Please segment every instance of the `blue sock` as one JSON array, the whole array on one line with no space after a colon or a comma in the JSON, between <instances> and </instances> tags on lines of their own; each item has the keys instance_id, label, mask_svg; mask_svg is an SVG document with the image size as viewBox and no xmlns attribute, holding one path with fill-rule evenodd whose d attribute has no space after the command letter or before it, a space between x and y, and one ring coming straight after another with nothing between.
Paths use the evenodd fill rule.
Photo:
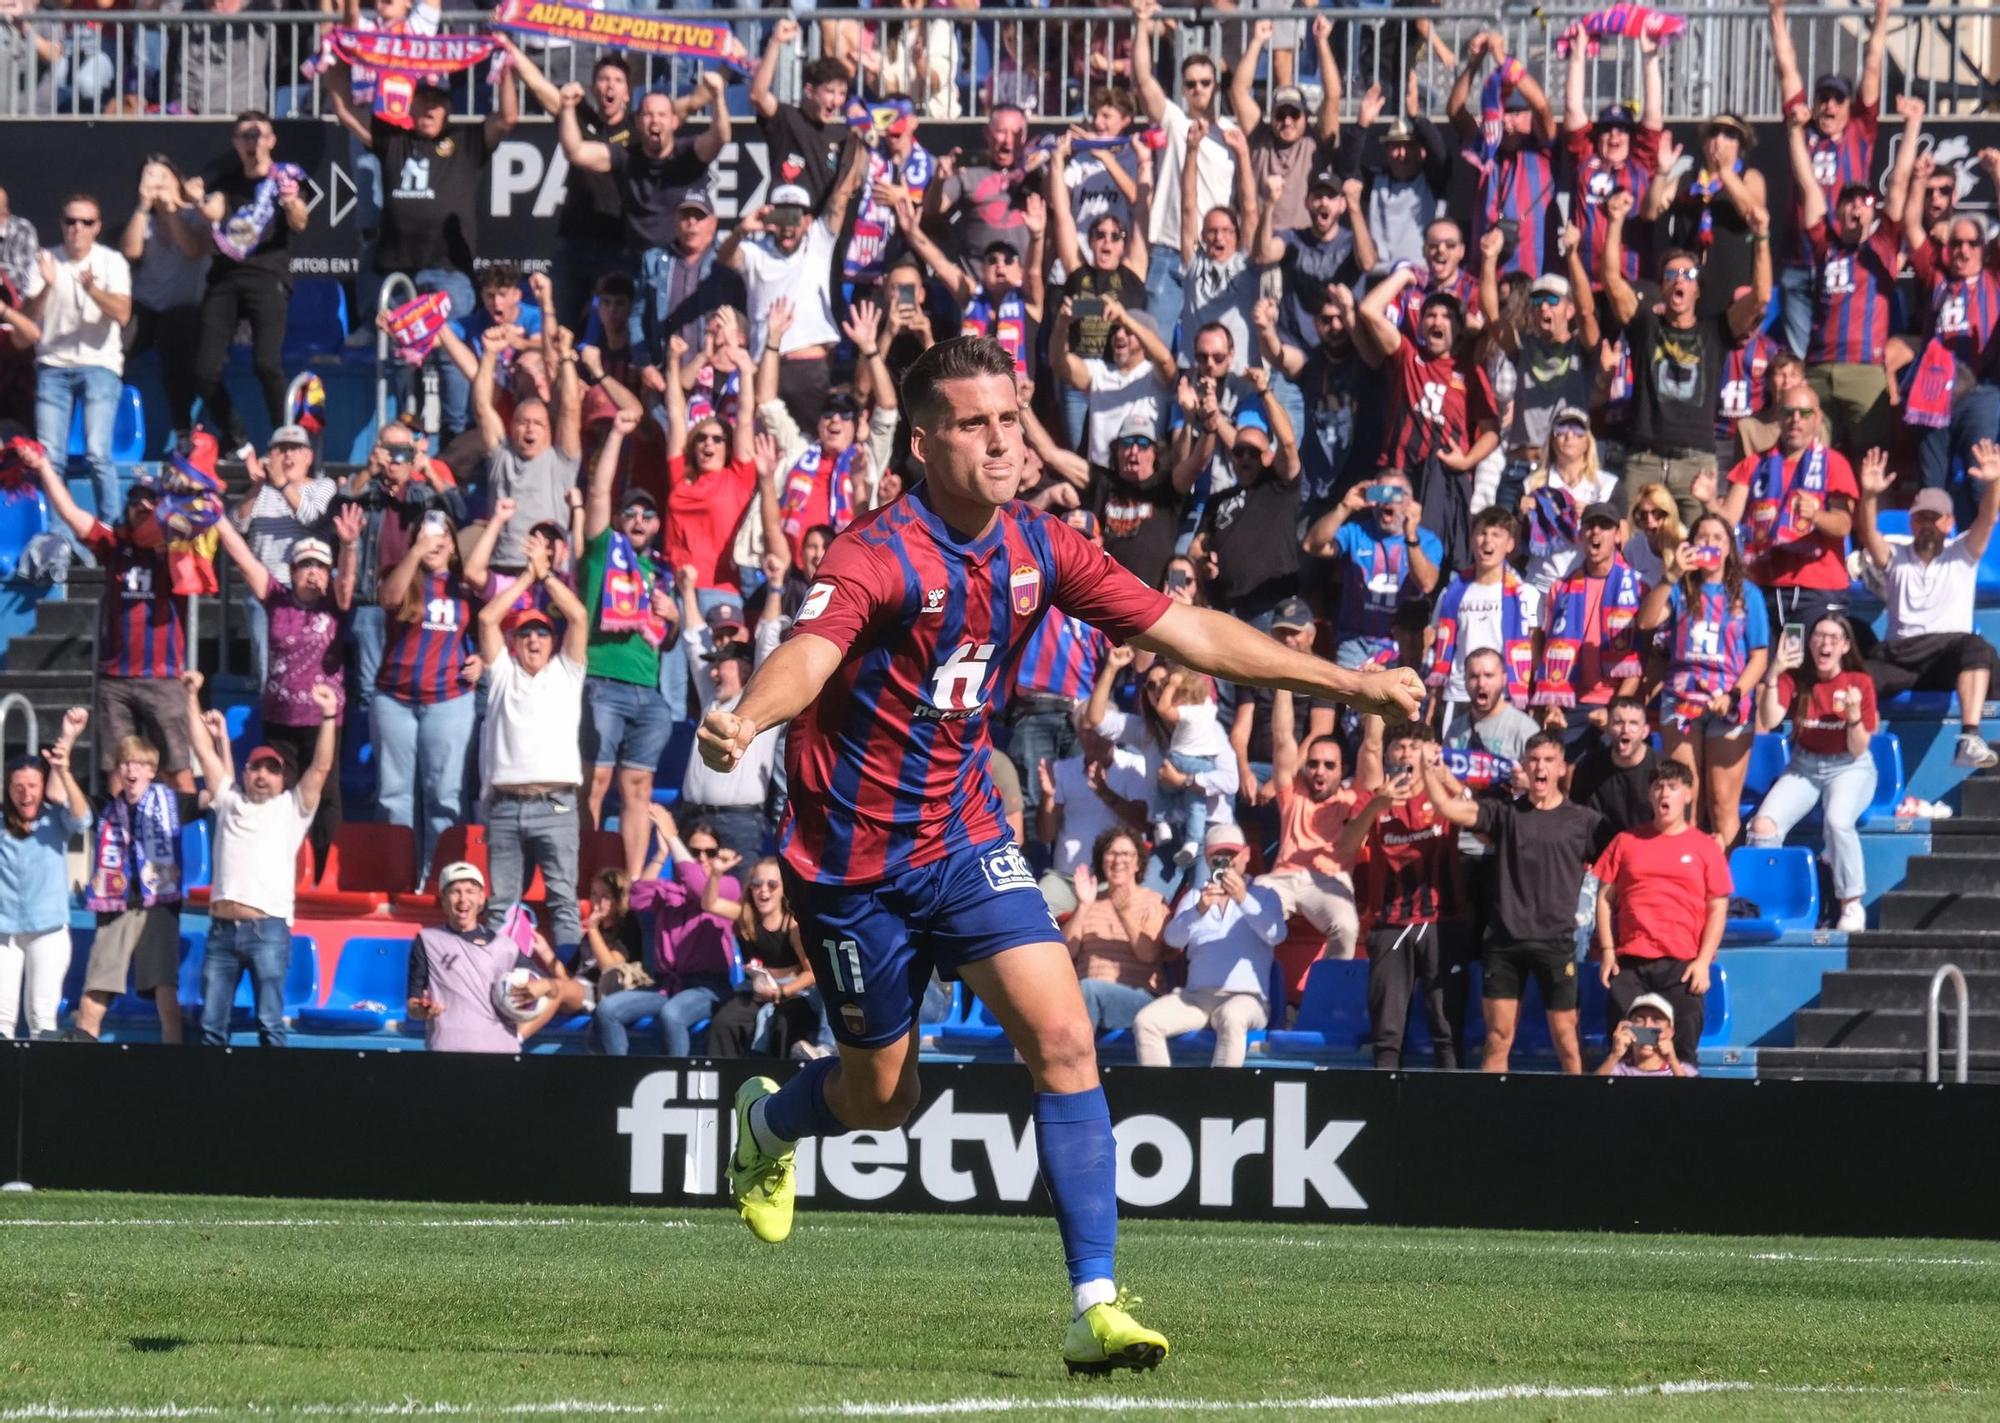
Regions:
<instances>
[{"instance_id":1,"label":"blue sock","mask_svg":"<svg viewBox=\"0 0 2000 1423\"><path fill-rule=\"evenodd\" d=\"M1036 1093L1034 1112L1041 1174L1053 1203L1072 1284L1113 1279L1117 1228L1117 1206L1115 1190L1116 1149L1106 1100L1101 1086L1077 1093Z\"/></svg>"},{"instance_id":2,"label":"blue sock","mask_svg":"<svg viewBox=\"0 0 2000 1423\"><path fill-rule=\"evenodd\" d=\"M825 1097L825 1080L840 1063L837 1055L810 1061L774 1094L762 1101L762 1125L771 1135L788 1143L807 1137L845 1135L850 1129L830 1110Z\"/></svg>"}]
</instances>

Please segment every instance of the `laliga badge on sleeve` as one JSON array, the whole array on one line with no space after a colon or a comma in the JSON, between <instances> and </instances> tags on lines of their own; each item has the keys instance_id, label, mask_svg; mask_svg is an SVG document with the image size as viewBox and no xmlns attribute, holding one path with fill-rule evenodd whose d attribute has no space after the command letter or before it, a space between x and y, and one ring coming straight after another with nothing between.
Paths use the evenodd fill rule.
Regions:
<instances>
[{"instance_id":1,"label":"laliga badge on sleeve","mask_svg":"<svg viewBox=\"0 0 2000 1423\"><path fill-rule=\"evenodd\" d=\"M816 582L809 589L794 620L795 626L816 618L825 612L834 590L834 585L827 582Z\"/></svg>"}]
</instances>

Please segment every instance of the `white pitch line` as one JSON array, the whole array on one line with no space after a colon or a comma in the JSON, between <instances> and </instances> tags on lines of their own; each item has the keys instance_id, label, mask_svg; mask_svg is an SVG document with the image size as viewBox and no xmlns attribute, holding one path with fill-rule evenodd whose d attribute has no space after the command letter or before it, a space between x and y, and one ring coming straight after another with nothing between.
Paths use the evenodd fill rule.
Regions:
<instances>
[{"instance_id":1,"label":"white pitch line","mask_svg":"<svg viewBox=\"0 0 2000 1423\"><path fill-rule=\"evenodd\" d=\"M1041 1399L1009 1396L970 1397L934 1402L854 1402L800 1408L798 1415L858 1418L904 1418L966 1416L1041 1411L1088 1414L1246 1413L1300 1411L1368 1411L1398 1408L1436 1408L1516 1401L1613 1400L1727 1393L1771 1392L1793 1394L1902 1394L1902 1388L1843 1385L1772 1385L1739 1381L1690 1380L1643 1386L1508 1385L1477 1388L1408 1391L1375 1395L1329 1395L1288 1399L1233 1400L1135 1396L1117 1396L1094 1399L1071 1395Z\"/></svg>"},{"instance_id":2,"label":"white pitch line","mask_svg":"<svg viewBox=\"0 0 2000 1423\"><path fill-rule=\"evenodd\" d=\"M1719 1260L1742 1260L1761 1263L1915 1266L1988 1267L2000 1264L2000 1258L1834 1255L1792 1251L1752 1251L1610 1244L1598 1245L1553 1245L1524 1240L1448 1241L1404 1241L1354 1237L1339 1239L1279 1236L1275 1243L1291 1248L1408 1253L1443 1252L1454 1254L1601 1256L1620 1258L1662 1258ZM1242 1236L1212 1234L1176 1237L1176 1244L1241 1244Z\"/></svg>"}]
</instances>

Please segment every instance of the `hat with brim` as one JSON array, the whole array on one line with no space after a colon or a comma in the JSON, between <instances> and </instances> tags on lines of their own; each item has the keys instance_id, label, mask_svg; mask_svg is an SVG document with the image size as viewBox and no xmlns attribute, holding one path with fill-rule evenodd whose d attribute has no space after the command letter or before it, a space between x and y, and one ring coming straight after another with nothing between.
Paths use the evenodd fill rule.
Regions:
<instances>
[{"instance_id":1,"label":"hat with brim","mask_svg":"<svg viewBox=\"0 0 2000 1423\"><path fill-rule=\"evenodd\" d=\"M1910 507L1910 515L1927 514L1942 518L1952 517L1954 512L1949 494L1944 489L1928 488L1917 493Z\"/></svg>"},{"instance_id":2,"label":"hat with brim","mask_svg":"<svg viewBox=\"0 0 2000 1423\"><path fill-rule=\"evenodd\" d=\"M318 563L330 568L334 565L333 551L326 542L316 538L306 537L294 541L289 552L288 560L290 567L306 563Z\"/></svg>"},{"instance_id":3,"label":"hat with brim","mask_svg":"<svg viewBox=\"0 0 2000 1423\"><path fill-rule=\"evenodd\" d=\"M1642 1009L1648 1009L1656 1012L1665 1018L1671 1026L1676 1020L1676 1013L1671 1003L1661 995L1648 993L1636 997L1626 1011L1626 1018Z\"/></svg>"},{"instance_id":4,"label":"hat with brim","mask_svg":"<svg viewBox=\"0 0 2000 1423\"><path fill-rule=\"evenodd\" d=\"M1610 503L1600 501L1585 507L1580 517L1580 526L1586 527L1594 523L1616 526L1621 522L1621 517L1615 506Z\"/></svg>"},{"instance_id":5,"label":"hat with brim","mask_svg":"<svg viewBox=\"0 0 2000 1423\"><path fill-rule=\"evenodd\" d=\"M1213 824L1208 827L1203 838L1203 848L1206 853L1224 849L1239 851L1247 850L1244 836L1235 824Z\"/></svg>"},{"instance_id":6,"label":"hat with brim","mask_svg":"<svg viewBox=\"0 0 2000 1423\"><path fill-rule=\"evenodd\" d=\"M1716 132L1724 133L1736 139L1744 152L1748 152L1755 147L1755 134L1746 120L1734 113L1721 113L1710 118L1701 128L1703 137Z\"/></svg>"},{"instance_id":7,"label":"hat with brim","mask_svg":"<svg viewBox=\"0 0 2000 1423\"><path fill-rule=\"evenodd\" d=\"M486 887L484 876L477 866L465 861L458 861L447 865L439 872L438 887L441 892L460 882L467 881L477 884L482 890Z\"/></svg>"},{"instance_id":8,"label":"hat with brim","mask_svg":"<svg viewBox=\"0 0 2000 1423\"><path fill-rule=\"evenodd\" d=\"M510 612L502 622L503 635L511 636L531 628L537 628L553 636L555 627L548 614L537 608L522 608Z\"/></svg>"}]
</instances>

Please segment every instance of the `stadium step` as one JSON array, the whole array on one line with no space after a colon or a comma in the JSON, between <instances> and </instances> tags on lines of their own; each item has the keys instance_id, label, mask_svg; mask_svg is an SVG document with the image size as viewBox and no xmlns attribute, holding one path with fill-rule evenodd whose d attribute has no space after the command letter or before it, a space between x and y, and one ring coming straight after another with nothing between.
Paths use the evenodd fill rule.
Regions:
<instances>
[{"instance_id":1,"label":"stadium step","mask_svg":"<svg viewBox=\"0 0 2000 1423\"><path fill-rule=\"evenodd\" d=\"M1760 1048L1757 1054L1758 1077L1784 1080L1871 1081L1921 1082L1924 1076L1924 1054L1920 1044L1915 1051L1896 1048ZM1969 1081L1976 1083L2000 1083L2000 1049L1983 1051L1976 1048L1969 1054ZM1951 1081L1954 1068L1950 1051L1941 1053L1940 1072L1944 1080Z\"/></svg>"},{"instance_id":2,"label":"stadium step","mask_svg":"<svg viewBox=\"0 0 2000 1423\"><path fill-rule=\"evenodd\" d=\"M1975 818L2000 817L2000 779L1989 775L1979 775L1968 778L1961 785L1959 811L1963 816Z\"/></svg>"},{"instance_id":3,"label":"stadium step","mask_svg":"<svg viewBox=\"0 0 2000 1423\"><path fill-rule=\"evenodd\" d=\"M1853 969L1823 976L1820 1009L1907 1011L1920 1013L1925 1010L1934 966L1913 965L1902 969ZM1959 962L1965 974L1972 1007L1976 1010L1984 1006L2000 1014L2000 960L1988 960L1983 969ZM1948 987L1943 1000L1948 1012L1954 1000Z\"/></svg>"},{"instance_id":4,"label":"stadium step","mask_svg":"<svg viewBox=\"0 0 2000 1423\"><path fill-rule=\"evenodd\" d=\"M1877 903L1878 921L1884 929L1908 929L1956 932L1987 929L2000 924L2000 881L1989 881L1989 888L1995 891L1987 893L1900 889L1884 894ZM1912 858L1912 869L1917 863L1917 858Z\"/></svg>"},{"instance_id":5,"label":"stadium step","mask_svg":"<svg viewBox=\"0 0 2000 1423\"><path fill-rule=\"evenodd\" d=\"M1925 1012L1921 1005L1911 1009L1818 1007L1801 1009L1794 1019L1795 1045L1802 1047L1923 1049L1926 1031ZM2000 1045L2000 998L1986 997L1986 1011L1979 1011L1980 1001L1975 993L1969 1037L1973 1045ZM1955 1040L1955 1014L1948 1005L1943 1012L1942 1040L1948 1049Z\"/></svg>"},{"instance_id":6,"label":"stadium step","mask_svg":"<svg viewBox=\"0 0 2000 1423\"><path fill-rule=\"evenodd\" d=\"M1856 942L1865 936L1851 936L1846 970L1858 973L1893 971L1922 972L1926 977L1944 964L1954 964L1968 974L2000 973L2000 936L1989 936L1981 940L1969 940L1961 935L1948 938L1922 936L1924 942L1889 946L1876 943L1883 935L1869 934L1857 947Z\"/></svg>"},{"instance_id":7,"label":"stadium step","mask_svg":"<svg viewBox=\"0 0 2000 1423\"><path fill-rule=\"evenodd\" d=\"M2000 887L2000 857L1961 847L1955 839L1946 841L1930 854L1914 856L1909 860L1905 877L1898 887L1899 891L1927 891L1958 894L1977 894Z\"/></svg>"},{"instance_id":8,"label":"stadium step","mask_svg":"<svg viewBox=\"0 0 2000 1423\"><path fill-rule=\"evenodd\" d=\"M45 633L38 631L13 638L6 647L6 669L9 673L28 671L79 671L87 674L92 666L92 642L87 633L81 636L70 633Z\"/></svg>"}]
</instances>

